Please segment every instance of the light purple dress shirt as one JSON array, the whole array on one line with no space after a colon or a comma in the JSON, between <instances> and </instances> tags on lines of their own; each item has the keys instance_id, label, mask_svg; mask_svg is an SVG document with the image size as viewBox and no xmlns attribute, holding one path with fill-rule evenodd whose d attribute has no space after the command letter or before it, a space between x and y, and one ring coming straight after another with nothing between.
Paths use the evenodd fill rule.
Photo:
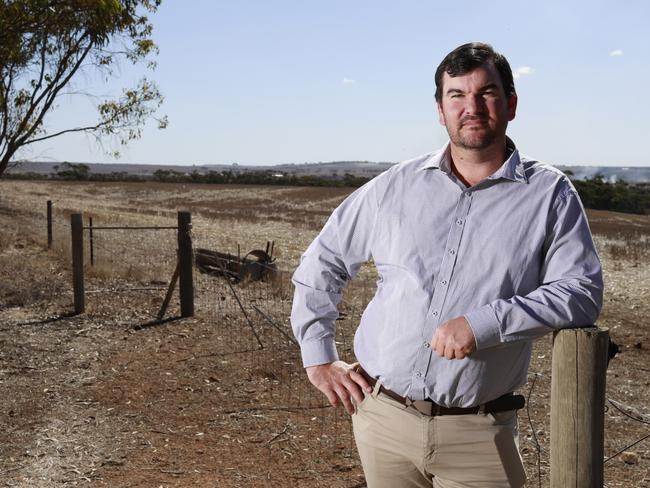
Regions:
<instances>
[{"instance_id":1,"label":"light purple dress shirt","mask_svg":"<svg viewBox=\"0 0 650 488\"><path fill-rule=\"evenodd\" d=\"M376 293L364 312L354 339L354 351L359 362L370 375L381 378L385 387L414 400L429 398L442 405L468 407L484 403L525 385L533 340L555 329L594 324L601 308L603 288L601 266L578 194L565 175L551 166L523 157L513 145L511 154L498 171L469 189L450 172L449 144L441 151L395 165L354 192L335 210L316 239L310 244L293 276L295 291L291 320L295 336L300 344L304 367L332 362L338 359L335 343L335 323L342 290L364 262L372 259L380 276ZM478 350L462 360L449 360L434 354L429 345L435 329L447 320L461 316L465 316L475 335Z\"/></svg>"}]
</instances>

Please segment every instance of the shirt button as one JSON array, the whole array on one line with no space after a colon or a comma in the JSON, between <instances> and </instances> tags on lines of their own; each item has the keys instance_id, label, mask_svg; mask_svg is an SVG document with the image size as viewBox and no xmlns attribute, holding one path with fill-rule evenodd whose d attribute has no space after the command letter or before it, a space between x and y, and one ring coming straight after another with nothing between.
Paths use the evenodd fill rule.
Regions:
<instances>
[{"instance_id":1,"label":"shirt button","mask_svg":"<svg viewBox=\"0 0 650 488\"><path fill-rule=\"evenodd\" d=\"M424 342L423 345L424 348L429 348L430 346L431 345L427 342Z\"/></svg>"},{"instance_id":2,"label":"shirt button","mask_svg":"<svg viewBox=\"0 0 650 488\"><path fill-rule=\"evenodd\" d=\"M442 286L443 285L447 285L447 281L446 280L442 280L444 281L441 281Z\"/></svg>"},{"instance_id":3,"label":"shirt button","mask_svg":"<svg viewBox=\"0 0 650 488\"><path fill-rule=\"evenodd\" d=\"M433 316L437 316L438 315L438 311L433 311L432 314Z\"/></svg>"},{"instance_id":4,"label":"shirt button","mask_svg":"<svg viewBox=\"0 0 650 488\"><path fill-rule=\"evenodd\" d=\"M417 372L416 375L416 377L420 378L421 376L422 378L422 374L421 372Z\"/></svg>"},{"instance_id":5,"label":"shirt button","mask_svg":"<svg viewBox=\"0 0 650 488\"><path fill-rule=\"evenodd\" d=\"M449 250L449 254L453 255L455 254L455 250L451 249Z\"/></svg>"},{"instance_id":6,"label":"shirt button","mask_svg":"<svg viewBox=\"0 0 650 488\"><path fill-rule=\"evenodd\" d=\"M467 197L470 197L471 196L471 192L467 191L465 193L464 191L464 195Z\"/></svg>"},{"instance_id":7,"label":"shirt button","mask_svg":"<svg viewBox=\"0 0 650 488\"><path fill-rule=\"evenodd\" d=\"M456 221L457 225L461 225L463 224L463 220L459 219Z\"/></svg>"}]
</instances>

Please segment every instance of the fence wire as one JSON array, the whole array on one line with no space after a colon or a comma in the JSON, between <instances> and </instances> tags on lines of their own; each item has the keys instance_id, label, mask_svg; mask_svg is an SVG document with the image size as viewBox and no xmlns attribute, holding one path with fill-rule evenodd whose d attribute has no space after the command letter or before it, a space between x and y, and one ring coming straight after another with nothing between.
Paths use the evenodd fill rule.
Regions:
<instances>
[{"instance_id":1,"label":"fence wire","mask_svg":"<svg viewBox=\"0 0 650 488\"><path fill-rule=\"evenodd\" d=\"M292 468L295 478L295 472L323 471L313 463L331 458L330 465L339 470L338 478L344 482L343 486L364 486L360 464L356 452L349 416L340 409L332 408L324 396L309 383L305 374L298 345L294 338L289 321L293 291L289 266L277 270L275 262L267 268L268 272L263 281L239 281L233 277L204 274L195 269L195 307L199 315L207 318L221 331L219 349L223 355L236 355L244 375L253 378L255 397L254 406L248 398L237 399L235 395L223 411L234 414L254 413L274 420L272 430L277 433L269 442L281 452L292 452ZM341 312L337 325L336 342L342 361L354 362L353 339L355 327L365 306L374 293L375 283L369 280L355 280L345 291L340 308ZM238 256L237 246L232 243L203 238L201 232L194 232L194 247L215 250Z\"/></svg>"}]
</instances>

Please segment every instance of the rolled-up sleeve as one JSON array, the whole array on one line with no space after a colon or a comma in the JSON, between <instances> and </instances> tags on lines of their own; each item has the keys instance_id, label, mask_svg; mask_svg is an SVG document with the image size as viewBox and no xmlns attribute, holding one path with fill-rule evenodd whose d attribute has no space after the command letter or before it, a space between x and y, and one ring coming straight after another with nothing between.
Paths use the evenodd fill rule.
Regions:
<instances>
[{"instance_id":1,"label":"rolled-up sleeve","mask_svg":"<svg viewBox=\"0 0 650 488\"><path fill-rule=\"evenodd\" d=\"M307 367L332 362L338 359L335 343L335 322L338 316L337 306L341 299L342 290L349 280L356 275L361 265L371 258L371 244L378 214L378 188L381 184L381 175L355 191L335 210L320 233L304 253L292 279L295 289L291 317L291 322L294 334L301 347L303 365Z\"/></svg>"},{"instance_id":2,"label":"rolled-up sleeve","mask_svg":"<svg viewBox=\"0 0 650 488\"><path fill-rule=\"evenodd\" d=\"M583 207L575 189L568 183L557 195L550 214L540 276L540 286L526 295L516 295L508 299L499 299L465 314L476 338L478 349L485 349L502 343L535 338L556 329L591 325L595 322L602 307L603 291L603 280L601 266L594 244Z\"/></svg>"}]
</instances>

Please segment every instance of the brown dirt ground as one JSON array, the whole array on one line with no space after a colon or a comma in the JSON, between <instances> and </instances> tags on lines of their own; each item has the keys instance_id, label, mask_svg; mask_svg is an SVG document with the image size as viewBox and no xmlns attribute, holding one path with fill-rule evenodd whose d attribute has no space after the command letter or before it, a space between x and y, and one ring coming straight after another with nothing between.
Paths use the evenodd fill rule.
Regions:
<instances>
[{"instance_id":1,"label":"brown dirt ground","mask_svg":"<svg viewBox=\"0 0 650 488\"><path fill-rule=\"evenodd\" d=\"M178 206L193 208L197 239L230 248L241 242L243 250L272 238L278 244L278 260L289 269L332 209L350 190L309 188L86 184L0 181L0 486L23 487L93 486L104 487L223 487L282 486L365 487L345 415L325 406L320 396L308 387L299 366L298 351L258 316L253 324L265 347L262 351L226 286L198 277L196 283L212 295L197 304L197 317L151 323L164 294L165 282L132 272L95 272L88 278L88 312L73 317L70 272L65 246L48 251L43 244L43 213L45 197L54 199L62 216L76 209L89 209L102 220L168 224ZM631 420L609 403L606 414L605 455L609 457L650 432L649 327L650 303L650 217L590 211L590 220L604 265L607 286L605 306L598 325L608 327L621 352L608 369L607 396L626 413L647 423ZM521 446L531 486L548 486L550 377L550 338L536 343L526 395L530 395L528 410L520 414ZM650 440L645 440L605 463L607 487L650 488ZM270 307L274 318L286 327L287 293L273 294L253 286L237 291L248 302ZM345 357L350 357L351 331L361 311L352 298L345 304L339 343ZM368 289L350 292L367 297ZM174 304L167 316L179 315ZM208 235L208 229L217 229L218 236Z\"/></svg>"}]
</instances>

